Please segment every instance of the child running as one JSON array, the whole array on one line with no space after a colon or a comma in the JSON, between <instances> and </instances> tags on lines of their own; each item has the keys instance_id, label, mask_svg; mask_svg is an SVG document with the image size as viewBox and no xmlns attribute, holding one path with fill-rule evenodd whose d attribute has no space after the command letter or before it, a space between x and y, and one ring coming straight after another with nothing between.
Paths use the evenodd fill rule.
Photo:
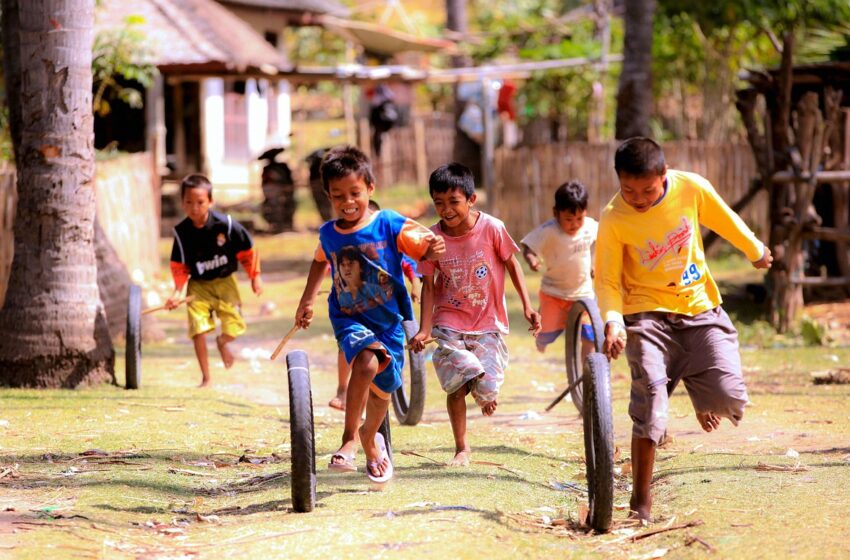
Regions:
<instances>
[{"instance_id":1,"label":"child running","mask_svg":"<svg viewBox=\"0 0 850 560\"><path fill-rule=\"evenodd\" d=\"M338 383L335 396L329 401L328 407L342 411L346 410L345 409L346 394L349 380L350 368L347 362L343 351L339 349L337 361L337 365ZM414 304L419 302L420 283L416 266L416 262L406 255L402 254L402 270L404 275L410 283L410 289L409 293L411 300ZM372 211L377 212L381 210L380 206L373 200L369 200L369 207ZM384 283L391 287L392 283L387 279ZM330 270L330 266L328 266L328 273Z\"/></svg>"},{"instance_id":2,"label":"child running","mask_svg":"<svg viewBox=\"0 0 850 560\"><path fill-rule=\"evenodd\" d=\"M445 249L443 240L424 227L391 210L372 211L367 204L375 189L375 181L368 158L358 148L346 146L331 150L325 156L321 166L322 181L338 219L326 223L319 229L319 242L302 297L295 315L295 322L302 328L308 328L313 318L313 305L329 262L333 281L328 301L330 318L337 341L351 369L351 378L346 392L345 425L341 448L332 456L329 468L336 470L356 470L354 463L356 441L363 403L366 399L366 417L358 432L367 462L367 476L374 482L384 483L392 477L393 471L384 439L377 431L387 413L390 396L401 384L405 338L402 321L412 319L413 311L402 277L402 253L416 260L438 257ZM381 286L381 278L391 279L390 290Z\"/></svg>"},{"instance_id":3,"label":"child running","mask_svg":"<svg viewBox=\"0 0 850 560\"><path fill-rule=\"evenodd\" d=\"M207 333L215 330L214 312L221 322L221 334L215 339L225 368L230 368L234 360L228 344L246 331L246 323L241 314L241 302L235 277L238 263L242 263L250 278L253 292L259 296L263 288L258 259L250 236L243 226L229 216L210 210L213 200L211 183L204 175L192 174L183 179L181 186L182 205L187 217L174 228L174 238L170 266L175 286L174 292L165 305L168 310L178 306L184 286L188 284L187 297L193 298L188 303L189 335L193 342L202 376L200 387L206 387L211 383L206 337Z\"/></svg>"},{"instance_id":4,"label":"child running","mask_svg":"<svg viewBox=\"0 0 850 560\"><path fill-rule=\"evenodd\" d=\"M756 269L770 268L772 258L769 250L728 206L705 178L693 173L667 169L662 148L650 138L636 137L625 141L615 152L615 169L619 178L620 190L603 211L599 225L595 284L603 317L606 322L604 350L614 360L625 350L632 377L629 413L633 421L632 444L633 491L630 502L631 516L649 521L652 503L650 488L656 449L666 431L668 418L668 398L679 381L683 381L692 402L698 422L707 433L717 429L723 416L736 425L741 420L748 397L741 370L737 332L723 308L718 288L707 267L699 226L709 227L745 254Z\"/></svg>"},{"instance_id":5,"label":"child running","mask_svg":"<svg viewBox=\"0 0 850 560\"><path fill-rule=\"evenodd\" d=\"M546 265L539 292L541 323L541 331L536 340L537 349L542 353L548 345L555 341L565 328L568 313L575 300L594 297L592 274L593 252L599 223L587 216L588 193L585 186L576 180L560 185L555 193L554 217L535 228L521 240L521 245L524 257L531 270L538 271L541 267L540 257ZM582 326L582 358L593 350L593 332L589 321Z\"/></svg>"},{"instance_id":6,"label":"child running","mask_svg":"<svg viewBox=\"0 0 850 560\"><path fill-rule=\"evenodd\" d=\"M469 466L471 450L466 438L466 396L470 392L485 416L494 414L509 355L503 337L508 334L508 319L505 302L504 279L506 269L522 302L524 316L531 326L529 330L536 336L540 329L539 314L534 310L527 292L521 267L515 256L519 249L500 220L472 208L476 200L473 175L468 168L458 163L450 163L435 170L429 178L429 191L441 221L430 229L445 241L446 251L440 258L424 260L420 264L423 281L420 330L409 345L416 351L421 351L432 333L438 345L432 358L441 386L447 394L447 407L456 446L454 457L449 464L453 466Z\"/></svg>"}]
</instances>

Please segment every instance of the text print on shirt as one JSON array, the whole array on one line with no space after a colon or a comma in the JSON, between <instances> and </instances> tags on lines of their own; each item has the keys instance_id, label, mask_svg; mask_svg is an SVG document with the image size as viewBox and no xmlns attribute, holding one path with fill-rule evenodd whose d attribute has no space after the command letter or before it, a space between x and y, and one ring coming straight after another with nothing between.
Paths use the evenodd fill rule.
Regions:
<instances>
[{"instance_id":1,"label":"text print on shirt","mask_svg":"<svg viewBox=\"0 0 850 560\"><path fill-rule=\"evenodd\" d=\"M681 249L689 245L693 231L693 229L689 221L683 217L681 221L681 225L665 235L663 241L659 243L649 240L647 250L639 250L642 265L646 267L650 270L654 270L661 260L669 253L679 253Z\"/></svg>"},{"instance_id":2,"label":"text print on shirt","mask_svg":"<svg viewBox=\"0 0 850 560\"><path fill-rule=\"evenodd\" d=\"M205 271L211 270L227 265L229 261L226 255L216 255L213 259L205 261L197 261L196 266L200 275L203 275Z\"/></svg>"}]
</instances>

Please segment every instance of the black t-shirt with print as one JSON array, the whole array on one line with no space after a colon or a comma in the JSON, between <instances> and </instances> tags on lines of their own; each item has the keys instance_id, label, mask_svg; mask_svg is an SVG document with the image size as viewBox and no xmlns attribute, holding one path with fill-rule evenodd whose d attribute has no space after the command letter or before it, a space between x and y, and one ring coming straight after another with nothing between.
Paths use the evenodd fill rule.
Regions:
<instances>
[{"instance_id":1,"label":"black t-shirt with print","mask_svg":"<svg viewBox=\"0 0 850 560\"><path fill-rule=\"evenodd\" d=\"M236 254L252 248L253 242L249 234L242 225L228 215L210 211L206 224L201 228L196 228L188 217L179 223L174 229L174 240L171 257L171 261L185 264L189 269L190 278L208 280L227 277L237 271L238 265Z\"/></svg>"}]
</instances>

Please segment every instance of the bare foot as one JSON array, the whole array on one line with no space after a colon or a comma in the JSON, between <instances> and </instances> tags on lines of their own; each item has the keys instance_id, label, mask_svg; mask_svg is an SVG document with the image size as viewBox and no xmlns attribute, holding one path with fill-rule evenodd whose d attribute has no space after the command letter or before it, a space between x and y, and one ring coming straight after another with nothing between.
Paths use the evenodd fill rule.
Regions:
<instances>
[{"instance_id":1,"label":"bare foot","mask_svg":"<svg viewBox=\"0 0 850 560\"><path fill-rule=\"evenodd\" d=\"M498 404L496 400L485 403L481 408L482 414L486 416L491 416L495 411Z\"/></svg>"},{"instance_id":2,"label":"bare foot","mask_svg":"<svg viewBox=\"0 0 850 560\"><path fill-rule=\"evenodd\" d=\"M234 357L232 353L228 347L228 343L223 341L222 335L218 335L215 340L223 362L225 368L228 369L232 366L234 361Z\"/></svg>"},{"instance_id":3,"label":"bare foot","mask_svg":"<svg viewBox=\"0 0 850 560\"><path fill-rule=\"evenodd\" d=\"M701 426L703 430L707 432L711 432L719 428L721 420L720 417L711 412L697 412L696 415L697 419Z\"/></svg>"},{"instance_id":4,"label":"bare foot","mask_svg":"<svg viewBox=\"0 0 850 560\"><path fill-rule=\"evenodd\" d=\"M210 386L211 384L211 380L208 378L205 379L204 378L200 384L199 384L198 388L205 388Z\"/></svg>"},{"instance_id":5,"label":"bare foot","mask_svg":"<svg viewBox=\"0 0 850 560\"><path fill-rule=\"evenodd\" d=\"M470 464L470 460L471 450L468 448L457 452L453 459L449 463L448 465L454 467L468 467Z\"/></svg>"},{"instance_id":6,"label":"bare foot","mask_svg":"<svg viewBox=\"0 0 850 560\"><path fill-rule=\"evenodd\" d=\"M331 408L336 409L341 411L345 411L345 393L341 393L343 394L338 394L333 398L329 401L328 406Z\"/></svg>"},{"instance_id":7,"label":"bare foot","mask_svg":"<svg viewBox=\"0 0 850 560\"><path fill-rule=\"evenodd\" d=\"M628 517L630 519L636 519L641 521L645 525L651 522L650 514L650 510L647 506L646 508L640 507L636 509L634 506L630 506L630 511Z\"/></svg>"}]
</instances>

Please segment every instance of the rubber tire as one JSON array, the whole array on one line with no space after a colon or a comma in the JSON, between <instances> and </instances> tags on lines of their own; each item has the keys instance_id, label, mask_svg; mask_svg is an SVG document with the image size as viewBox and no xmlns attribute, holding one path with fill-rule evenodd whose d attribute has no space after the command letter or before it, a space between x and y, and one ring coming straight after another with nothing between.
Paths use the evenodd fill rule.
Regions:
<instances>
[{"instance_id":1,"label":"rubber tire","mask_svg":"<svg viewBox=\"0 0 850 560\"><path fill-rule=\"evenodd\" d=\"M587 313L590 317L595 339L594 343L595 351L601 353L604 341L604 331L598 305L594 299L581 299L574 301L567 315L565 333L565 358L566 372L568 384L573 384L581 375L583 368L581 357L581 327L584 314ZM581 416L583 413L583 391L581 383L577 383L570 393L570 398Z\"/></svg>"},{"instance_id":2,"label":"rubber tire","mask_svg":"<svg viewBox=\"0 0 850 560\"><path fill-rule=\"evenodd\" d=\"M410 387L408 391L403 373L402 386L392 393L392 404L396 419L402 425L414 426L421 420L425 405L426 381L426 363L424 353L417 353L409 349L407 358ZM407 341L411 340L419 331L419 325L417 321L403 321L402 325L404 329Z\"/></svg>"},{"instance_id":3,"label":"rubber tire","mask_svg":"<svg viewBox=\"0 0 850 560\"><path fill-rule=\"evenodd\" d=\"M379 428L378 432L382 434L384 438L387 448L387 452L390 462L393 462L393 457L391 437L390 421L389 412L388 412Z\"/></svg>"},{"instance_id":4,"label":"rubber tire","mask_svg":"<svg viewBox=\"0 0 850 560\"><path fill-rule=\"evenodd\" d=\"M140 285L131 284L129 292L126 330L125 369L125 389L138 389L141 381L141 326L142 294Z\"/></svg>"},{"instance_id":5,"label":"rubber tire","mask_svg":"<svg viewBox=\"0 0 850 560\"><path fill-rule=\"evenodd\" d=\"M289 397L291 457L291 495L293 510L300 513L313 511L316 503L316 466L313 409L308 355L300 349L288 353L286 357Z\"/></svg>"},{"instance_id":6,"label":"rubber tire","mask_svg":"<svg viewBox=\"0 0 850 560\"><path fill-rule=\"evenodd\" d=\"M584 404L585 408L583 416L586 466L589 504L588 523L596 532L607 532L611 525L613 511L614 463L613 421L611 407L610 372L609 362L603 354L594 352L588 355L585 361L584 376Z\"/></svg>"}]
</instances>

